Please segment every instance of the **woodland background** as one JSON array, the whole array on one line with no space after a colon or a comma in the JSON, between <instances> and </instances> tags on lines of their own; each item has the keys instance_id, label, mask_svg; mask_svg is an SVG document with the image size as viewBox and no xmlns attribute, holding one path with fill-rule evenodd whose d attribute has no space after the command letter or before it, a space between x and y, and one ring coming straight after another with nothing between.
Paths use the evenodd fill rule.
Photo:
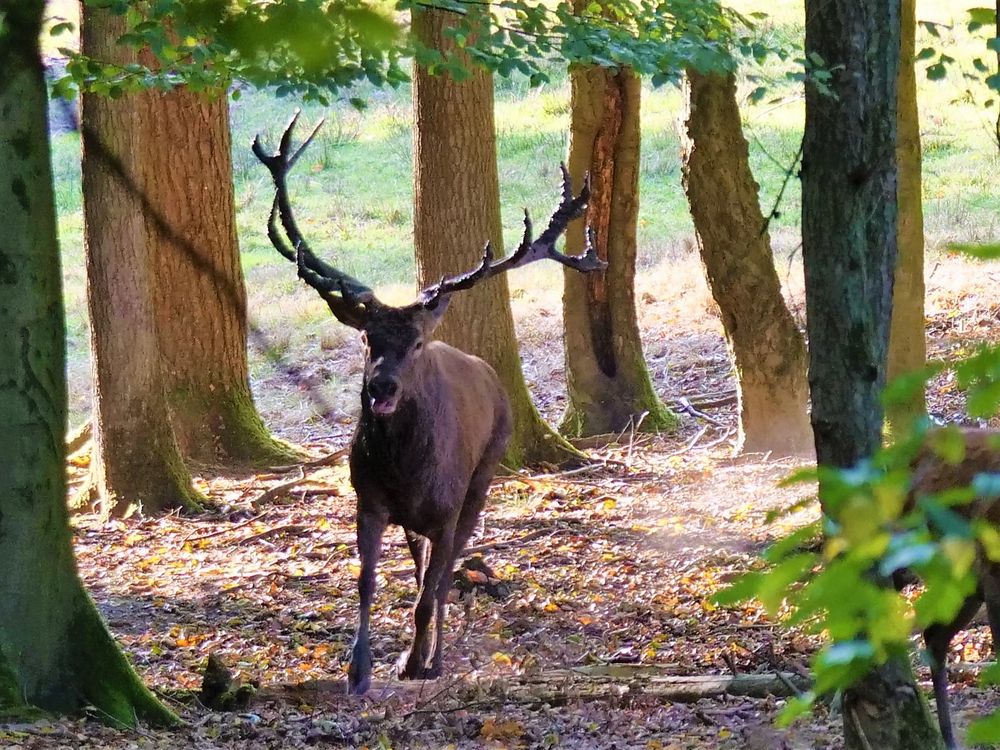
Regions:
<instances>
[{"instance_id":1,"label":"woodland background","mask_svg":"<svg viewBox=\"0 0 1000 750\"><path fill-rule=\"evenodd\" d=\"M780 536L818 518L814 484L778 486L779 480L808 463L761 453L732 457L737 431L736 387L719 313L704 280L681 174L682 91L643 84L636 300L646 359L657 395L681 417L676 431L647 434L633 424L616 434L576 442L595 460L580 469L544 465L498 478L477 549L488 565L458 573L448 657L450 676L436 683L402 685L388 681L390 663L405 640L412 589L404 545L390 541L375 615L376 689L362 701L344 699L341 679L353 633L357 566L353 541L353 495L344 465L223 472L209 462L190 461L194 489L212 505L207 515L108 518L90 512L72 516L73 541L83 583L146 684L188 723L179 728L120 730L101 727L99 710L69 719L21 717L0 726L0 742L23 747L356 746L374 747L461 746L716 748L843 747L838 709L823 704L788 729L775 729L773 719L800 687L785 685L768 698L679 696L669 688L677 677L805 675L822 639L808 628L785 628L758 603L721 609L711 597L746 570L757 570L759 554ZM961 358L998 339L997 265L950 252L951 244L994 242L1000 221L994 112L974 61L976 44L955 4L931 0L918 4L917 51L930 46L953 57L951 64L928 73L937 56L917 62L926 254L928 348L931 357ZM320 457L343 447L354 425L361 347L268 246L265 230L271 186L248 146L258 132L276 133L297 102L243 86L230 104L238 234L248 296L251 380L259 412L272 432ZM362 87L363 112L345 101L304 105L305 120L329 120L295 173L296 211L313 244L391 301L408 301L414 288L411 90ZM801 83L784 80L784 65L770 58L761 69L740 69L737 94L752 167L769 227L781 289L799 328L805 327L797 160L804 112ZM566 156L570 109L568 74L553 65L549 83L532 89L520 78L496 80L496 126L505 246L517 243L523 205L541 217L552 202L556 165ZM71 425L83 423L93 408L84 257L79 134L54 132L52 158L65 296ZM544 418L557 424L565 409L559 269L536 266L511 278L512 304L527 384ZM981 624L957 638L951 654L965 665L952 674L953 699L960 728L992 709L996 688L971 688L990 649ZM206 710L197 695L210 653L228 663L238 681L260 687L254 703L229 712ZM801 4L784 0L762 8L751 2L738 3L741 12L767 11L760 28L776 47L801 42L804 20ZM942 373L929 382L928 412L943 421L968 422L964 393L953 373ZM91 456L83 451L70 458L70 500L79 502L91 484ZM48 61L58 66L64 35L43 38ZM75 19L75 4L53 3L53 23ZM798 501L797 512L770 524L771 511ZM767 95L755 102L753 92L764 81Z\"/></svg>"}]
</instances>

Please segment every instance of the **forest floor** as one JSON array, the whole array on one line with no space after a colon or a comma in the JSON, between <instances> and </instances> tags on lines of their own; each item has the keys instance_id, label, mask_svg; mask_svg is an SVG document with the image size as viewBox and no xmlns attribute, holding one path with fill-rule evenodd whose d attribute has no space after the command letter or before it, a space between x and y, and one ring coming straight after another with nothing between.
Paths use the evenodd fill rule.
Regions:
<instances>
[{"instance_id":1,"label":"forest floor","mask_svg":"<svg viewBox=\"0 0 1000 750\"><path fill-rule=\"evenodd\" d=\"M540 470L497 479L475 549L491 571L458 573L447 630L446 675L437 681L402 683L392 677L393 662L408 643L414 588L411 563L400 533L388 534L373 617L375 684L363 699L344 695L346 662L355 627L357 560L353 537L353 497L344 463L239 477L218 477L206 470L197 482L215 506L203 517L133 518L105 523L85 514L73 519L81 576L145 681L187 721L180 729L118 732L86 718L0 727L0 747L277 748L323 745L378 748L447 747L707 748L761 750L841 747L840 717L824 707L786 730L772 724L785 699L671 694L673 678L686 676L804 674L818 641L810 634L782 628L754 605L724 610L709 603L712 593L750 567L770 540L816 514L813 507L769 525L768 512L814 494L812 485L778 486L800 463L731 455L736 415L730 397L733 385L717 320L699 275L674 267L670 274L647 274L640 292L643 330L658 388L665 399L711 394L721 405L702 407L707 418L682 413L682 428L671 436L625 432L588 449L595 463L580 471ZM944 257L929 269L928 324L932 356L952 356L1000 337L997 267ZM557 297L521 294L515 304L529 378L543 410L554 419L560 407ZM196 700L206 660L214 652L240 681L260 687L252 704L231 713L209 711ZM311 422L287 421L286 434L318 456L343 448L351 421L347 391L324 435ZM955 712L959 726L992 708L1000 694L974 687L974 671L952 675ZM962 394L944 377L930 389L931 412L956 421L963 415ZM953 655L965 663L989 658L987 629L976 626L955 640ZM304 378L323 367L350 381L357 366L350 345L341 353L303 365ZM86 456L69 467L72 483L86 472ZM279 399L267 382L257 384L267 398Z\"/></svg>"}]
</instances>

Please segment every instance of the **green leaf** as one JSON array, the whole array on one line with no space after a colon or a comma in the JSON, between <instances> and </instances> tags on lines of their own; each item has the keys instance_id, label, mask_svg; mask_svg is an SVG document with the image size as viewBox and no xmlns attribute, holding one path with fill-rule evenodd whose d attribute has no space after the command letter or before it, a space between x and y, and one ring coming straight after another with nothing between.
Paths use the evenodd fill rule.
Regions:
<instances>
[{"instance_id":1,"label":"green leaf","mask_svg":"<svg viewBox=\"0 0 1000 750\"><path fill-rule=\"evenodd\" d=\"M985 669L980 673L979 680L980 685L986 686L1000 684L1000 662L994 662L993 664Z\"/></svg>"},{"instance_id":2,"label":"green leaf","mask_svg":"<svg viewBox=\"0 0 1000 750\"><path fill-rule=\"evenodd\" d=\"M970 726L967 735L967 742L971 744L980 745L992 745L1000 741L1000 711L994 711L993 713L984 718L974 721Z\"/></svg>"},{"instance_id":3,"label":"green leaf","mask_svg":"<svg viewBox=\"0 0 1000 750\"><path fill-rule=\"evenodd\" d=\"M966 443L962 431L956 426L952 425L930 433L927 442L934 454L950 465L955 465L964 460L966 453Z\"/></svg>"},{"instance_id":4,"label":"green leaf","mask_svg":"<svg viewBox=\"0 0 1000 750\"><path fill-rule=\"evenodd\" d=\"M914 57L915 61L922 61L934 57L937 51L932 47L925 47Z\"/></svg>"},{"instance_id":5,"label":"green leaf","mask_svg":"<svg viewBox=\"0 0 1000 750\"><path fill-rule=\"evenodd\" d=\"M54 24L50 29L48 33L52 36L57 36L66 32L71 32L75 27L73 23L69 22L62 22Z\"/></svg>"},{"instance_id":6,"label":"green leaf","mask_svg":"<svg viewBox=\"0 0 1000 750\"><path fill-rule=\"evenodd\" d=\"M934 81L941 80L945 78L947 74L947 71L944 65L940 63L936 63L929 66L926 70L927 79Z\"/></svg>"},{"instance_id":7,"label":"green leaf","mask_svg":"<svg viewBox=\"0 0 1000 750\"><path fill-rule=\"evenodd\" d=\"M935 37L940 37L940 33L938 29L939 24L933 22L925 21L918 21L918 25L922 26L926 29L928 33Z\"/></svg>"},{"instance_id":8,"label":"green leaf","mask_svg":"<svg viewBox=\"0 0 1000 750\"><path fill-rule=\"evenodd\" d=\"M807 544L819 540L821 534L820 521L814 521L772 544L764 553L764 558L769 562L776 563L782 560L791 553L799 550Z\"/></svg>"},{"instance_id":9,"label":"green leaf","mask_svg":"<svg viewBox=\"0 0 1000 750\"><path fill-rule=\"evenodd\" d=\"M764 574L757 572L752 572L741 575L737 578L727 587L715 593L711 598L712 602L720 606L731 606L755 598Z\"/></svg>"},{"instance_id":10,"label":"green leaf","mask_svg":"<svg viewBox=\"0 0 1000 750\"><path fill-rule=\"evenodd\" d=\"M776 719L777 726L782 727L787 727L797 718L811 711L817 697L815 691L807 691L800 695L790 699L778 715Z\"/></svg>"},{"instance_id":11,"label":"green leaf","mask_svg":"<svg viewBox=\"0 0 1000 750\"><path fill-rule=\"evenodd\" d=\"M881 562L879 566L879 572L882 576L889 577L896 571L914 567L928 563L936 553L936 545L929 543L924 543L904 547L889 553Z\"/></svg>"},{"instance_id":12,"label":"green leaf","mask_svg":"<svg viewBox=\"0 0 1000 750\"><path fill-rule=\"evenodd\" d=\"M994 25L996 22L996 9L987 7L976 7L969 8L967 12L969 17L970 23L976 23L982 25Z\"/></svg>"},{"instance_id":13,"label":"green leaf","mask_svg":"<svg viewBox=\"0 0 1000 750\"><path fill-rule=\"evenodd\" d=\"M1000 243L981 244L952 242L947 245L948 250L954 252L962 253L981 260L989 260L1000 259Z\"/></svg>"},{"instance_id":14,"label":"green leaf","mask_svg":"<svg viewBox=\"0 0 1000 750\"><path fill-rule=\"evenodd\" d=\"M1000 379L987 384L970 389L967 399L967 410L970 416L986 418L995 414L1000 406Z\"/></svg>"}]
</instances>

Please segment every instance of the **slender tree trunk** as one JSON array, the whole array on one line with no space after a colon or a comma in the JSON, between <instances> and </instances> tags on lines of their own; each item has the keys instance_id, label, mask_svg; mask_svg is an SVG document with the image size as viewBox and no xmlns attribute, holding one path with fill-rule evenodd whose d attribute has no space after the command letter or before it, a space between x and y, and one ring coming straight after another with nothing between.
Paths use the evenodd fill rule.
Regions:
<instances>
[{"instance_id":1,"label":"slender tree trunk","mask_svg":"<svg viewBox=\"0 0 1000 750\"><path fill-rule=\"evenodd\" d=\"M730 353L736 370L739 408L739 438L736 452L770 452L778 456L812 454L813 438L808 415L807 353L804 341L784 301L758 197L758 187L750 170L748 145L742 131L734 75L702 74L690 68L687 75L688 109L687 140L684 147L684 184L695 225L701 257L712 294L719 307Z\"/></svg>"},{"instance_id":2,"label":"slender tree trunk","mask_svg":"<svg viewBox=\"0 0 1000 750\"><path fill-rule=\"evenodd\" d=\"M849 468L870 455L881 445L882 413L879 396L886 379L886 362L897 239L896 100L900 23L897 0L806 0L806 54L830 70L829 93L807 83L802 177L803 193L802 229L808 323L812 417L819 464ZM942 743L926 703L915 684L907 655L902 652L871 672L845 693L843 709L846 747L850 750L904 750L941 748ZM820 484L820 501L825 502L825 483Z\"/></svg>"},{"instance_id":3,"label":"slender tree trunk","mask_svg":"<svg viewBox=\"0 0 1000 750\"><path fill-rule=\"evenodd\" d=\"M995 24L996 36L1000 39L1000 0L996 0L995 7ZM997 118L995 124L995 140L998 150L1000 150L1000 112L998 112ZM997 47L996 51L997 63L997 73L1000 74L1000 47Z\"/></svg>"},{"instance_id":4,"label":"slender tree trunk","mask_svg":"<svg viewBox=\"0 0 1000 750\"><path fill-rule=\"evenodd\" d=\"M94 370L94 443L92 476L104 513L124 514L134 505L149 514L166 508L198 509L200 503L179 453L170 424L160 360L153 296L156 270L151 232L143 208L146 192L142 171L144 158L142 135L149 112L148 94L125 95L117 99L85 93L82 104L83 184L88 297ZM124 18L85 3L81 5L81 46L83 53L99 60L128 62L126 50L114 43L124 30Z\"/></svg>"},{"instance_id":5,"label":"slender tree trunk","mask_svg":"<svg viewBox=\"0 0 1000 750\"><path fill-rule=\"evenodd\" d=\"M432 284L444 276L467 270L479 263L486 240L496 248L503 248L493 112L493 77L483 69L471 68L469 78L458 84L448 75L432 75L419 64L414 73L415 249L420 285ZM515 334L506 278L502 275L455 296L437 334L441 339L485 360L496 370L510 398L515 427L504 462L509 466L540 462L559 462L580 455L542 420L531 400L523 376ZM416 9L413 13L413 32L426 46L439 48L447 43L443 31L448 22L448 12Z\"/></svg>"},{"instance_id":6,"label":"slender tree trunk","mask_svg":"<svg viewBox=\"0 0 1000 750\"><path fill-rule=\"evenodd\" d=\"M109 634L77 577L65 504L65 458L63 441L66 429L65 334L46 112L46 94L38 43L44 4L41 0L0 0L4 28L0 36L0 217L5 231L0 236L0 440L4 447L4 467L0 477L0 713L31 705L58 712L75 711L90 703L112 722L132 726L139 720L173 724L175 718L144 687Z\"/></svg>"},{"instance_id":7,"label":"slender tree trunk","mask_svg":"<svg viewBox=\"0 0 1000 750\"><path fill-rule=\"evenodd\" d=\"M571 71L571 114L569 171L578 187L589 170L593 191L586 218L594 231L599 255L609 264L604 273L583 274L567 269L564 275L564 333L569 404L560 430L575 437L618 432L634 425L651 432L674 428L678 421L655 394L642 351L634 298L640 140L640 79L628 68L613 72L593 65ZM576 221L567 232L567 253L581 254L584 247L584 225Z\"/></svg>"},{"instance_id":8,"label":"slender tree trunk","mask_svg":"<svg viewBox=\"0 0 1000 750\"><path fill-rule=\"evenodd\" d=\"M896 152L898 167L898 255L895 271L887 373L889 380L922 369L926 363L926 348L924 310L925 291L924 278L924 243L921 174L921 150L915 67L915 0L901 0L900 27L900 63L898 79L897 132ZM891 435L903 434L914 420L926 415L925 391L920 387L909 400L887 405L886 420Z\"/></svg>"},{"instance_id":9,"label":"slender tree trunk","mask_svg":"<svg viewBox=\"0 0 1000 750\"><path fill-rule=\"evenodd\" d=\"M260 419L251 394L248 376L246 299L236 228L228 106L224 91L213 100L182 88L147 95L148 116L142 144L146 209L150 217L156 277L155 312L159 344L174 433L183 455L204 462L264 464L294 460L299 455L289 446L272 438Z\"/></svg>"}]
</instances>

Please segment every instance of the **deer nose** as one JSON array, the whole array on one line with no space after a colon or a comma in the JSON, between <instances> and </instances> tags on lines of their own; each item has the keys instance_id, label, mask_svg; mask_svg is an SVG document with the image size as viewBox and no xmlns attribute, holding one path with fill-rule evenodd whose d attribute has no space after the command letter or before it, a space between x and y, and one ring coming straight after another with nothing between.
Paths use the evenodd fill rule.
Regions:
<instances>
[{"instance_id":1,"label":"deer nose","mask_svg":"<svg viewBox=\"0 0 1000 750\"><path fill-rule=\"evenodd\" d=\"M382 402L390 400L395 396L398 389L398 384L395 380L388 378L376 378L369 382L368 387L369 394L372 399L377 402Z\"/></svg>"}]
</instances>

